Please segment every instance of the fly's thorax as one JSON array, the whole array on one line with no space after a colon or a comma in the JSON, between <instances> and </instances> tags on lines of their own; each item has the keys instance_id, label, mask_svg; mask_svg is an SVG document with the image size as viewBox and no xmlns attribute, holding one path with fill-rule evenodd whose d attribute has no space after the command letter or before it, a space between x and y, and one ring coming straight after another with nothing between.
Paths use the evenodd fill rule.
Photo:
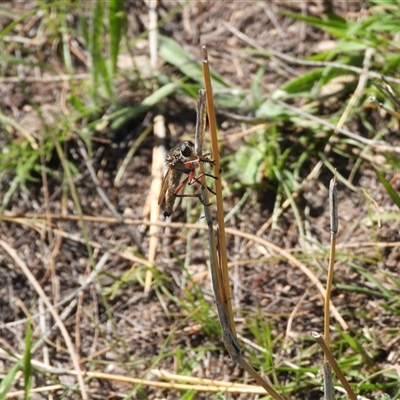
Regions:
<instances>
[{"instance_id":1,"label":"fly's thorax","mask_svg":"<svg viewBox=\"0 0 400 400\"><path fill-rule=\"evenodd\" d=\"M166 160L166 164L173 167L174 165L182 159L182 156L179 148L177 147L175 147L171 149L167 155Z\"/></svg>"},{"instance_id":2,"label":"fly's thorax","mask_svg":"<svg viewBox=\"0 0 400 400\"><path fill-rule=\"evenodd\" d=\"M166 158L166 164L174 169L187 174L199 166L198 157L194 150L194 144L190 141L185 141L182 145L172 148L169 152Z\"/></svg>"}]
</instances>

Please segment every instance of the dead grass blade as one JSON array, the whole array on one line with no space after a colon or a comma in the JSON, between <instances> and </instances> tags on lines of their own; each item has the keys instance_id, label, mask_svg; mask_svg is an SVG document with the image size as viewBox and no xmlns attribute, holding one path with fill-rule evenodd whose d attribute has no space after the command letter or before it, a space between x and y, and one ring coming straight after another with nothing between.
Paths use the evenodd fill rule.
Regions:
<instances>
[{"instance_id":1,"label":"dead grass blade","mask_svg":"<svg viewBox=\"0 0 400 400\"><path fill-rule=\"evenodd\" d=\"M74 346L67 330L65 326L51 302L38 282L27 266L18 255L16 251L4 241L0 239L0 244L7 253L12 257L14 261L21 269L36 291L48 309L58 326L63 337L75 369L82 398L84 400L88 399L82 373L79 362L79 356L76 354Z\"/></svg>"},{"instance_id":2,"label":"dead grass blade","mask_svg":"<svg viewBox=\"0 0 400 400\"><path fill-rule=\"evenodd\" d=\"M288 260L290 264L291 264L299 268L310 280L317 288L320 293L325 300L325 289L320 281L312 272L307 266L295 258L295 257L285 250L274 244L257 236L243 232L233 228L227 228L226 231L227 233L249 239L256 243L258 243L274 251ZM350 328L346 322L332 303L330 308L334 317L344 330L348 330Z\"/></svg>"},{"instance_id":3,"label":"dead grass blade","mask_svg":"<svg viewBox=\"0 0 400 400\"><path fill-rule=\"evenodd\" d=\"M336 173L330 183L329 192L330 223L331 239L329 261L324 308L324 335L325 341L328 347L330 342L330 330L329 326L330 318L330 306L334 267L336 243L336 239L338 230L338 211L337 198L336 177ZM324 380L324 386L325 400L329 400L333 399L333 388L331 370L331 365L327 362L327 358L324 354L323 374Z\"/></svg>"},{"instance_id":4,"label":"dead grass blade","mask_svg":"<svg viewBox=\"0 0 400 400\"><path fill-rule=\"evenodd\" d=\"M208 193L203 180L202 194L204 197L204 208L209 234L210 263L213 288L225 347L233 360L240 364L252 377L261 386L270 394L273 399L283 399L272 386L267 383L247 362L242 356L240 347L238 343L234 322L230 290L227 260L226 235L222 191L222 184L220 179L216 179L215 185L217 212L217 223L218 227L215 237L212 218L208 204ZM210 75L207 51L205 47L202 48L203 66L203 74L206 91L206 95L209 125L210 129L212 151L214 162L214 174L217 178L220 174L220 167L218 143L215 112L213 100L213 94Z\"/></svg>"},{"instance_id":5,"label":"dead grass blade","mask_svg":"<svg viewBox=\"0 0 400 400\"><path fill-rule=\"evenodd\" d=\"M224 293L224 297L229 315L229 324L235 334L235 332L232 307L227 264L225 223L224 222L222 187L222 183L220 179L216 179L215 184L218 228L218 241L220 261L222 277L222 282ZM202 48L203 66L203 73L206 92L206 97L208 117L211 141L211 146L214 162L214 175L218 177L221 171L219 156L218 139L216 125L216 118L213 100L213 92L211 82L207 51L205 47Z\"/></svg>"},{"instance_id":6,"label":"dead grass blade","mask_svg":"<svg viewBox=\"0 0 400 400\"><path fill-rule=\"evenodd\" d=\"M330 340L329 323L330 317L330 300L332 287L333 277L333 272L335 258L336 240L338 229L338 216L337 197L336 180L336 176L334 176L330 183L329 192L329 200L330 210L331 226L330 224L331 232L331 240L328 271L326 290L324 312L324 337L327 344L329 347Z\"/></svg>"}]
</instances>

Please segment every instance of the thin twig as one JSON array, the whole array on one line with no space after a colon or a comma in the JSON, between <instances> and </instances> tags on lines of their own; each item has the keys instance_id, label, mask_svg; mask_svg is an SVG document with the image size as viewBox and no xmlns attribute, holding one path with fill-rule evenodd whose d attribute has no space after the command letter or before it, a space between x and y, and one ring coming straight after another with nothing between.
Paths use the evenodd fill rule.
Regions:
<instances>
[{"instance_id":1,"label":"thin twig","mask_svg":"<svg viewBox=\"0 0 400 400\"><path fill-rule=\"evenodd\" d=\"M209 197L204 174L202 177L201 196L204 207L205 218L207 223L210 255L210 261L211 279L223 336L224 344L233 360L238 360L240 353L240 347L237 341L235 329L230 326L233 324L233 315L232 311L227 300L231 298L226 296L226 291L230 292L229 280L224 282L221 257L221 245L219 241L220 235L215 235L212 216L210 211L209 202ZM206 111L205 102L209 95L203 90L199 90L199 96L197 110L197 116L195 137L196 151L200 157L203 155L203 144L205 133L205 121ZM219 152L213 152L214 159L214 163L219 165ZM214 172L218 182L219 180L219 169L215 168ZM211 142L216 141L216 130L214 125L214 138L211 134ZM203 173L203 166L200 162L199 168L201 173ZM216 196L218 196L218 188L216 188ZM228 289L224 288L227 283ZM218 226L217 232L220 231ZM209 121L210 119L210 111L209 113Z\"/></svg>"},{"instance_id":2,"label":"thin twig","mask_svg":"<svg viewBox=\"0 0 400 400\"><path fill-rule=\"evenodd\" d=\"M47 214L27 213L9 213L8 215L0 214L0 221L7 221L13 223L19 223L22 225L33 227L36 220L41 225L46 223ZM181 228L184 227L190 229L206 229L203 224L197 223L170 222L164 221L151 222L151 221L143 219L138 219L124 218L123 223L129 225L144 225L148 226L155 225L161 227ZM341 243L337 245L337 248L343 249L368 247L391 248L400 246L400 241L390 242L376 242L360 241L362 242L346 243ZM85 222L104 223L112 225L122 224L117 218L111 217L85 215L82 218ZM50 215L52 219L63 221L77 221L81 218L76 215L68 214L58 214L52 213ZM260 236L257 232L254 234L248 234L253 238ZM226 232L235 235L231 230L233 228L227 228Z\"/></svg>"}]
</instances>

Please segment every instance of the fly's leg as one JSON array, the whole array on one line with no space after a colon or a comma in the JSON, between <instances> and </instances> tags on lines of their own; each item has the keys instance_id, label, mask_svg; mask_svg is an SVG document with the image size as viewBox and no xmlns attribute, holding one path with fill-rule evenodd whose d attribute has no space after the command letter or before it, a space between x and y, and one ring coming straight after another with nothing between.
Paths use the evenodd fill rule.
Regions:
<instances>
[{"instance_id":1,"label":"fly's leg","mask_svg":"<svg viewBox=\"0 0 400 400\"><path fill-rule=\"evenodd\" d=\"M184 195L178 195L178 194L184 187L188 182L189 180L189 176L183 180L173 191L173 194L178 197L182 197Z\"/></svg>"},{"instance_id":2,"label":"fly's leg","mask_svg":"<svg viewBox=\"0 0 400 400\"><path fill-rule=\"evenodd\" d=\"M195 196L191 195L178 194L184 187L187 183L189 179L189 177L188 177L182 181L175 189L170 191L169 189L167 190L166 197L166 205L165 210L163 214L165 218L169 218L172 214L175 200L176 197L193 197Z\"/></svg>"},{"instance_id":3,"label":"fly's leg","mask_svg":"<svg viewBox=\"0 0 400 400\"><path fill-rule=\"evenodd\" d=\"M201 162L209 164L210 166L214 166L215 162L207 157L203 158L196 158L192 160L186 161L183 164L184 166L189 168L192 169L192 168L195 169L199 164Z\"/></svg>"},{"instance_id":4,"label":"fly's leg","mask_svg":"<svg viewBox=\"0 0 400 400\"><path fill-rule=\"evenodd\" d=\"M202 204L206 206L212 205L205 203L200 193L196 194L178 194L187 184L192 185L196 183L200 184L203 188L203 185L200 179L204 176L210 177L214 179L219 179L213 175L206 173L202 173L197 176L195 175L195 171L194 169L189 172L188 177L183 180L173 191L173 197L189 197L193 198L195 197L199 199ZM195 160L185 162L186 167L199 161ZM164 217L168 217L173 213L168 211L168 213L164 212ZM215 195L216 194L209 186L205 186L209 191Z\"/></svg>"},{"instance_id":5,"label":"fly's leg","mask_svg":"<svg viewBox=\"0 0 400 400\"><path fill-rule=\"evenodd\" d=\"M203 183L199 180L204 176L210 177L217 180L219 178L213 175L204 172L200 174L197 176L192 176L191 178L189 174L189 180L188 185L192 185L195 183L199 183L201 186L202 184Z\"/></svg>"},{"instance_id":6,"label":"fly's leg","mask_svg":"<svg viewBox=\"0 0 400 400\"><path fill-rule=\"evenodd\" d=\"M195 197L199 198L199 194L179 194L179 192L183 189L186 184L192 184L198 181L196 181L196 180L191 183L189 182L190 178L190 175L185 179L174 189L173 193L175 197ZM200 183L202 186L201 182L197 182Z\"/></svg>"},{"instance_id":7,"label":"fly's leg","mask_svg":"<svg viewBox=\"0 0 400 400\"><path fill-rule=\"evenodd\" d=\"M218 179L218 178L213 175L209 174L203 172L197 176L195 176L195 171L191 171L188 176L188 185L193 185L194 183L198 183L202 188L203 186L203 185L200 179L204 176L213 177L211 178ZM209 206L211 204L208 204L204 203L202 199L200 194L192 196L194 197L195 196L199 198L203 205ZM210 192L215 195L216 195L215 191L208 186L206 186L209 192Z\"/></svg>"},{"instance_id":8,"label":"fly's leg","mask_svg":"<svg viewBox=\"0 0 400 400\"><path fill-rule=\"evenodd\" d=\"M210 177L214 179L218 179L219 178L215 176L207 173L202 173L197 176L194 175L194 171L191 171L191 172L188 177L189 181L188 180L188 185L192 185L195 183L197 183L203 186L202 182L199 180L204 176L206 176ZM206 186L209 191L210 192L215 195L216 195L215 191L208 186Z\"/></svg>"}]
</instances>

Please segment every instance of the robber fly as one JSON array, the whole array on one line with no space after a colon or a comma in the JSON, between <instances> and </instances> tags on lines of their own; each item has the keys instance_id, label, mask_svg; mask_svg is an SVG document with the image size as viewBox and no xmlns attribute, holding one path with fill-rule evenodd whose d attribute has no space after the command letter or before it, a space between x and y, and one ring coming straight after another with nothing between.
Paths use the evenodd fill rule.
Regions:
<instances>
[{"instance_id":1,"label":"robber fly","mask_svg":"<svg viewBox=\"0 0 400 400\"><path fill-rule=\"evenodd\" d=\"M195 145L190 141L185 141L179 146L172 148L169 152L166 158L166 163L169 167L167 172L163 180L161 189L158 200L158 204L161 205L165 197L165 206L164 217L167 218L172 215L174 203L176 197L199 197L201 201L200 196L195 194L189 195L179 194L186 184L191 185L196 182L202 185L200 179L205 175L218 179L212 175L204 173L196 176L196 168L198 168L201 162L214 165L214 162L208 158L208 154L198 155L195 151ZM188 174L188 176L181 182L182 174ZM207 189L214 193L210 188Z\"/></svg>"}]
</instances>

